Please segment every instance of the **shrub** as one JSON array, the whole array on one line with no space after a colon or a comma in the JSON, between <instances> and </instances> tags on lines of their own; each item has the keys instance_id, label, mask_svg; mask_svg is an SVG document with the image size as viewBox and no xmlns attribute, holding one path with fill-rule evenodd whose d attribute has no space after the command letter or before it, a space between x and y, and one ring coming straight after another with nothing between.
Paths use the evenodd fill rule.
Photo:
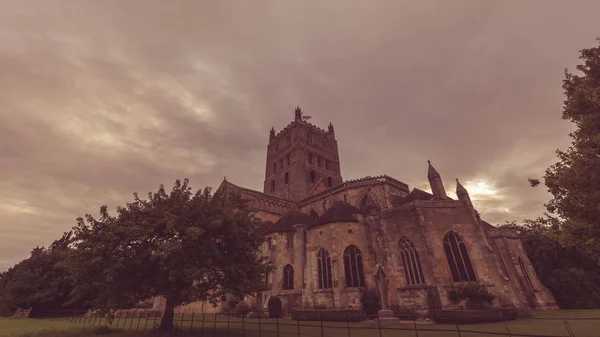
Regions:
<instances>
[{"instance_id":1,"label":"shrub","mask_svg":"<svg viewBox=\"0 0 600 337\"><path fill-rule=\"evenodd\" d=\"M464 299L467 309L482 309L487 306L491 306L495 296L488 291L484 286L474 282L468 282L463 284L453 285L448 293L449 300L454 303L459 303Z\"/></svg>"},{"instance_id":2,"label":"shrub","mask_svg":"<svg viewBox=\"0 0 600 337\"><path fill-rule=\"evenodd\" d=\"M271 296L268 302L268 307L269 317L272 318L281 318L282 312L282 302L280 298L275 296Z\"/></svg>"},{"instance_id":3,"label":"shrub","mask_svg":"<svg viewBox=\"0 0 600 337\"><path fill-rule=\"evenodd\" d=\"M250 312L250 307L245 302L241 302L237 304L235 308L235 312L236 316L240 317L245 316Z\"/></svg>"},{"instance_id":4,"label":"shrub","mask_svg":"<svg viewBox=\"0 0 600 337\"><path fill-rule=\"evenodd\" d=\"M381 306L379 296L376 290L371 288L367 288L362 292L360 300L364 311L368 317L377 317L378 310L381 310Z\"/></svg>"}]
</instances>

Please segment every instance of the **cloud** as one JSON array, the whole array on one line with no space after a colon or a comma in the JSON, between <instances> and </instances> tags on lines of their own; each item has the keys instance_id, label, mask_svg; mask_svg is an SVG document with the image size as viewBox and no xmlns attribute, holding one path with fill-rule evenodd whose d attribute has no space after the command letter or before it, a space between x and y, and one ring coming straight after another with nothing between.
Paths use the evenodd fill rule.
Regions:
<instances>
[{"instance_id":1,"label":"cloud","mask_svg":"<svg viewBox=\"0 0 600 337\"><path fill-rule=\"evenodd\" d=\"M176 178L188 177L196 188L218 185L223 176L246 187L262 189L268 129L280 129L289 123L298 104L322 127L333 121L339 142L343 176L348 179L385 173L419 188L426 179L426 160L431 159L451 191L456 176L466 183L486 182L497 194L473 196L484 218L493 223L540 215L548 196L543 189L530 189L525 178L539 176L554 159L554 149L567 146L571 126L560 119L562 100L561 82L564 67L575 68L579 49L592 46L600 26L594 16L600 8L595 1L569 2L530 1L525 3L465 1L378 1L376 5L359 1L334 0L323 2L287 1L218 2L137 0L90 2L54 1L6 1L0 14L0 258L0 271L23 258L37 245L47 245L75 224L75 217L97 212L103 203L113 208L130 200L134 190L144 194L162 184L171 185Z\"/></svg>"}]
</instances>

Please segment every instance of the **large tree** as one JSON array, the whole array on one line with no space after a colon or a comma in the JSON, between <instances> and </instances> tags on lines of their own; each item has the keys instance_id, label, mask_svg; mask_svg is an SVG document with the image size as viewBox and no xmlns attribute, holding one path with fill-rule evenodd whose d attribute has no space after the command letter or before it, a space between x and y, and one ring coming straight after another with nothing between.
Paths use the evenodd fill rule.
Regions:
<instances>
[{"instance_id":1,"label":"large tree","mask_svg":"<svg viewBox=\"0 0 600 337\"><path fill-rule=\"evenodd\" d=\"M568 245L576 245L585 249L600 262L600 46L579 51L583 63L577 66L578 73L574 74L566 70L563 86L566 97L562 117L574 123L576 130L570 134L572 145L565 151L557 150L558 161L547 169L543 178L544 183L552 195L552 199L545 206L550 213L559 216L562 221L561 241ZM535 187L541 182L536 179L530 179L531 185Z\"/></svg>"},{"instance_id":2,"label":"large tree","mask_svg":"<svg viewBox=\"0 0 600 337\"><path fill-rule=\"evenodd\" d=\"M117 208L116 215L109 215L106 206L101 207L99 219L89 215L79 221L73 232L75 252L72 256L73 264L77 270L78 282L73 294L75 300L90 293L94 294L93 306L99 308L124 308L142 299L154 296L165 296L166 307L159 329L170 331L173 327L174 306L199 299L209 299L215 306L225 292L241 296L254 290L255 285L261 283L265 274L272 268L258 253L264 238L255 231L260 222L240 198L219 193L211 195L210 187L193 194L187 180L178 180L168 194L162 185L156 193L149 193L147 200L142 200L135 193L133 202Z\"/></svg>"}]
</instances>

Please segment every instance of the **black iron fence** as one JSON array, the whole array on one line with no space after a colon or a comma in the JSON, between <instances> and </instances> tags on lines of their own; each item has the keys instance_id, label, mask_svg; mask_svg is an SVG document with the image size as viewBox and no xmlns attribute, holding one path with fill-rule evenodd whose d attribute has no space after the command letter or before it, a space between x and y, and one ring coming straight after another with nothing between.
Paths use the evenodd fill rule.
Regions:
<instances>
[{"instance_id":1,"label":"black iron fence","mask_svg":"<svg viewBox=\"0 0 600 337\"><path fill-rule=\"evenodd\" d=\"M600 317L548 317L516 318L495 323L475 324L434 324L429 321L416 318L410 321L394 319L377 319L354 323L350 318L344 322L316 321L296 321L284 318L268 318L259 316L252 318L223 314L181 313L175 315L173 321L176 330L203 337L316 337L397 337L408 336L423 337L470 336L551 337L593 337L600 336ZM107 313L91 312L56 311L37 316L43 319L47 319L91 326L107 326L113 329L126 330L153 330L159 327L162 316L158 311L142 309L138 310L120 310Z\"/></svg>"}]
</instances>

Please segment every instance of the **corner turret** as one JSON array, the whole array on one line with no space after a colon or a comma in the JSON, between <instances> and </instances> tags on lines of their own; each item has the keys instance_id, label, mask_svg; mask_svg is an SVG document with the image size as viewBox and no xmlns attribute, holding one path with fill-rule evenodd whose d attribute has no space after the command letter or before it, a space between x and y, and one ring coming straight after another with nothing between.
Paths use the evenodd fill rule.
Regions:
<instances>
[{"instance_id":1,"label":"corner turret","mask_svg":"<svg viewBox=\"0 0 600 337\"><path fill-rule=\"evenodd\" d=\"M332 123L330 122L328 126L328 132L332 134L334 134L334 127Z\"/></svg>"},{"instance_id":2,"label":"corner turret","mask_svg":"<svg viewBox=\"0 0 600 337\"><path fill-rule=\"evenodd\" d=\"M433 196L438 199L447 199L447 195L440 175L435 168L431 165L431 161L428 160L428 178L432 192Z\"/></svg>"}]
</instances>

